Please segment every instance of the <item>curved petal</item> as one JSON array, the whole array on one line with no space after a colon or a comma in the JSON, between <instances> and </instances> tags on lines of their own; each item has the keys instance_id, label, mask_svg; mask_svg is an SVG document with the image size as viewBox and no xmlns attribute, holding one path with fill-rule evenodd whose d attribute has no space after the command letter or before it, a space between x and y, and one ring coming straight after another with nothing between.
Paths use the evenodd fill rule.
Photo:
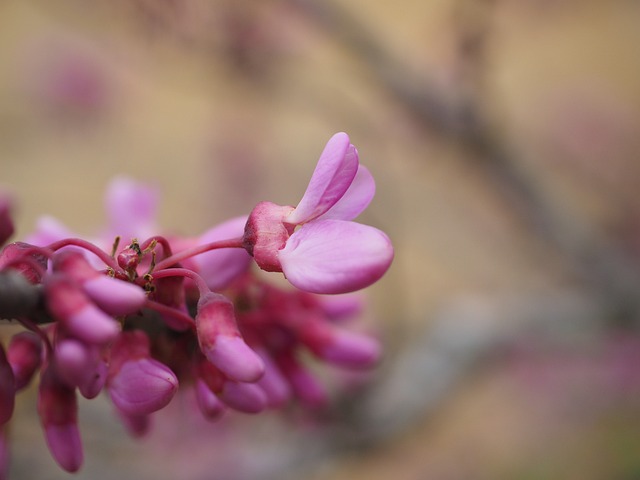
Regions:
<instances>
[{"instance_id":1,"label":"curved petal","mask_svg":"<svg viewBox=\"0 0 640 480\"><path fill-rule=\"evenodd\" d=\"M359 165L357 172L351 184L343 196L327 211L317 220L328 219L353 220L369 205L375 194L375 181L372 175L366 167Z\"/></svg>"},{"instance_id":2,"label":"curved petal","mask_svg":"<svg viewBox=\"0 0 640 480\"><path fill-rule=\"evenodd\" d=\"M392 245L386 234L374 227L341 220L318 220L304 225L289 238L285 247L278 253L282 269L289 282L301 289L309 292L330 294L345 293L365 288L379 279L389 268L394 254Z\"/></svg>"},{"instance_id":3,"label":"curved petal","mask_svg":"<svg viewBox=\"0 0 640 480\"><path fill-rule=\"evenodd\" d=\"M147 238L155 233L157 208L159 201L159 193L155 187L124 177L118 177L111 181L107 189L105 201L109 227L108 236L120 235L126 241L132 238Z\"/></svg>"},{"instance_id":4,"label":"curved petal","mask_svg":"<svg viewBox=\"0 0 640 480\"><path fill-rule=\"evenodd\" d=\"M212 250L191 258L192 262L211 290L216 291L223 289L248 269L251 262L251 256L243 249L235 248ZM197 243L200 245L216 241L243 237L247 216L241 216L226 221L212 228L200 236Z\"/></svg>"},{"instance_id":5,"label":"curved petal","mask_svg":"<svg viewBox=\"0 0 640 480\"><path fill-rule=\"evenodd\" d=\"M310 221L326 212L344 195L355 177L358 166L358 154L354 146L350 144L349 138L346 133L341 132L334 135L328 142L320 157L310 181L304 194L298 205L286 218L286 222L292 224L300 224Z\"/></svg>"}]
</instances>

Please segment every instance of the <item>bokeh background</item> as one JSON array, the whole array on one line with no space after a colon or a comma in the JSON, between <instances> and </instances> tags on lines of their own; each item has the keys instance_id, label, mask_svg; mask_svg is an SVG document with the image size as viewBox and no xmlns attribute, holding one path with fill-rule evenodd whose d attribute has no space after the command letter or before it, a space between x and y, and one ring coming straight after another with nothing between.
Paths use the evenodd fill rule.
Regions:
<instances>
[{"instance_id":1,"label":"bokeh background","mask_svg":"<svg viewBox=\"0 0 640 480\"><path fill-rule=\"evenodd\" d=\"M2 0L0 10L0 185L14 195L19 238L32 230L41 214L52 214L74 231L90 235L104 222L102 194L110 179L119 174L156 184L163 194L160 215L165 230L194 236L215 223L246 212L261 199L289 205L299 198L325 141L335 132L346 130L378 182L377 196L361 220L386 230L396 245L396 261L385 278L369 290L371 323L387 345L385 358L364 391L346 395L323 421L268 415L205 426L184 414L185 404L178 401L148 440L129 440L104 399L80 404L87 463L76 478L287 479L337 480L628 479L640 479L640 96L640 3L629 0L404 0L392 3L357 0L124 0L84 2L77 0ZM49 458L38 426L33 392L22 393L13 427L13 478L68 479Z\"/></svg>"}]
</instances>

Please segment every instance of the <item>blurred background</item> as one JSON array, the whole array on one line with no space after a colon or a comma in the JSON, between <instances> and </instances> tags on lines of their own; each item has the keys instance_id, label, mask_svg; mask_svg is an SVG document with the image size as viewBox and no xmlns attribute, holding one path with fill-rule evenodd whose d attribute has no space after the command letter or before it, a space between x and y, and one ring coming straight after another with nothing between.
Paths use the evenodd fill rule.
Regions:
<instances>
[{"instance_id":1,"label":"blurred background","mask_svg":"<svg viewBox=\"0 0 640 480\"><path fill-rule=\"evenodd\" d=\"M76 233L91 234L104 222L102 192L111 178L120 174L157 185L163 194L160 215L165 230L194 236L217 222L247 212L261 199L289 205L299 199L325 142L337 131L347 131L378 183L377 197L360 220L386 230L396 247L396 259L386 278L370 289L370 323L382 334L387 355L363 393L345 396L323 422L274 414L206 426L181 413L184 403L172 402L173 419L158 420L155 432L142 442L129 439L103 399L80 404L86 463L76 478L289 479L439 479L640 479L640 103L640 3L629 0L417 0L374 2L363 0L140 0L84 1L3 0L0 9L0 185L15 196L18 239L33 230L39 215L52 214ZM35 396L23 392L12 428L13 478L69 479L49 458L35 413Z\"/></svg>"}]
</instances>

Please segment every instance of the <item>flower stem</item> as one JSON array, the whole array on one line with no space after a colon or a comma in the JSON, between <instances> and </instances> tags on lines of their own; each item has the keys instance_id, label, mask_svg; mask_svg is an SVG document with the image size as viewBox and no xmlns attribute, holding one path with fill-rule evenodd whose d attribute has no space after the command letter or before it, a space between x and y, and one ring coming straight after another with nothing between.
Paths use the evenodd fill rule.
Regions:
<instances>
[{"instance_id":1,"label":"flower stem","mask_svg":"<svg viewBox=\"0 0 640 480\"><path fill-rule=\"evenodd\" d=\"M242 238L235 239L216 241L189 248L165 258L156 265L156 270L161 270L174 265L186 259L212 250L226 248L243 248L242 242Z\"/></svg>"},{"instance_id":2,"label":"flower stem","mask_svg":"<svg viewBox=\"0 0 640 480\"><path fill-rule=\"evenodd\" d=\"M94 254L109 267L116 271L121 271L121 269L112 257L94 244L85 240L77 238L68 238L54 242L45 248L55 251L67 246L76 246L84 249Z\"/></svg>"},{"instance_id":3,"label":"flower stem","mask_svg":"<svg viewBox=\"0 0 640 480\"><path fill-rule=\"evenodd\" d=\"M147 299L145 307L155 311L163 315L171 316L179 321L184 323L194 330L195 326L195 320L186 314L176 309L155 301Z\"/></svg>"},{"instance_id":4,"label":"flower stem","mask_svg":"<svg viewBox=\"0 0 640 480\"><path fill-rule=\"evenodd\" d=\"M175 276L185 277L191 279L196 285L201 296L211 291L202 277L192 270L181 268L166 268L161 270L155 269L153 273L147 274L153 279L157 279Z\"/></svg>"}]
</instances>

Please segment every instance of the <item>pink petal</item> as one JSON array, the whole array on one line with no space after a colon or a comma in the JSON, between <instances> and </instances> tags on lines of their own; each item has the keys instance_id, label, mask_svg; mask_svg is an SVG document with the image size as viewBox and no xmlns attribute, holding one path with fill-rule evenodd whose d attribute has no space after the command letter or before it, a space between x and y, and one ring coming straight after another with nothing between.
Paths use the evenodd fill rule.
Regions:
<instances>
[{"instance_id":1,"label":"pink petal","mask_svg":"<svg viewBox=\"0 0 640 480\"><path fill-rule=\"evenodd\" d=\"M36 222L36 230L25 238L26 243L38 246L45 246L56 241L71 237L76 237L76 235L64 225L54 217L48 216L42 216Z\"/></svg>"},{"instance_id":2,"label":"pink petal","mask_svg":"<svg viewBox=\"0 0 640 480\"><path fill-rule=\"evenodd\" d=\"M112 401L123 414L136 416L146 415L165 407L173 397L178 388L178 381L174 373L167 367L158 361L148 358L137 359L123 363L119 371L114 375L109 384L109 391Z\"/></svg>"},{"instance_id":3,"label":"pink petal","mask_svg":"<svg viewBox=\"0 0 640 480\"><path fill-rule=\"evenodd\" d=\"M356 148L351 145L347 134L342 132L336 134L330 139L321 155L307 188L300 202L293 212L288 215L286 222L292 224L301 224L309 221L323 214L333 206L346 192L354 178L358 167L358 156Z\"/></svg>"},{"instance_id":4,"label":"pink petal","mask_svg":"<svg viewBox=\"0 0 640 480\"><path fill-rule=\"evenodd\" d=\"M105 201L109 225L108 235L120 235L126 243L133 238L147 238L155 233L157 206L159 202L159 194L156 188L146 184L137 182L129 178L119 177L112 180L107 189Z\"/></svg>"},{"instance_id":5,"label":"pink petal","mask_svg":"<svg viewBox=\"0 0 640 480\"><path fill-rule=\"evenodd\" d=\"M281 407L291 399L292 395L291 387L281 372L279 368L267 352L263 350L257 350L264 363L265 367L264 376L256 383L264 392L267 398L268 406L273 408L277 408Z\"/></svg>"},{"instance_id":6,"label":"pink petal","mask_svg":"<svg viewBox=\"0 0 640 480\"><path fill-rule=\"evenodd\" d=\"M68 472L76 472L82 466L83 460L83 450L79 430L76 423L44 425L44 432L48 447L52 455L56 461L62 468Z\"/></svg>"},{"instance_id":7,"label":"pink petal","mask_svg":"<svg viewBox=\"0 0 640 480\"><path fill-rule=\"evenodd\" d=\"M196 400L199 408L207 420L216 420L220 418L227 408L225 406L220 400L211 390L203 380L198 378L196 381L195 388Z\"/></svg>"},{"instance_id":8,"label":"pink petal","mask_svg":"<svg viewBox=\"0 0 640 480\"><path fill-rule=\"evenodd\" d=\"M103 310L111 315L117 316L131 314L139 310L146 303L146 295L143 289L134 284L103 275L100 275L83 283L82 288L87 295Z\"/></svg>"},{"instance_id":9,"label":"pink petal","mask_svg":"<svg viewBox=\"0 0 640 480\"><path fill-rule=\"evenodd\" d=\"M210 348L207 348L204 352L208 360L221 370L225 375L231 379L242 382L256 382L264 373L264 365L261 358L248 346L240 336L232 335L217 335Z\"/></svg>"},{"instance_id":10,"label":"pink petal","mask_svg":"<svg viewBox=\"0 0 640 480\"><path fill-rule=\"evenodd\" d=\"M226 405L235 410L245 413L254 414L263 411L267 405L267 398L265 394L259 386L252 383L234 382L229 380L225 382L219 397Z\"/></svg>"},{"instance_id":11,"label":"pink petal","mask_svg":"<svg viewBox=\"0 0 640 480\"><path fill-rule=\"evenodd\" d=\"M341 220L319 220L303 225L289 238L284 249L278 253L283 272L291 284L305 291L328 294L345 293L365 288L380 279L390 266L394 254L392 245L387 235L374 227Z\"/></svg>"},{"instance_id":12,"label":"pink petal","mask_svg":"<svg viewBox=\"0 0 640 480\"><path fill-rule=\"evenodd\" d=\"M318 219L329 219L352 220L356 218L361 212L365 210L375 195L375 182L373 176L365 166L359 165L356 175L351 184L343 196L326 212Z\"/></svg>"},{"instance_id":13,"label":"pink petal","mask_svg":"<svg viewBox=\"0 0 640 480\"><path fill-rule=\"evenodd\" d=\"M251 257L244 249L234 248L228 248L210 251L196 256L191 259L211 290L218 291L226 287L236 278L248 269L251 262ZM209 230L200 236L197 243L200 245L216 241L243 237L247 216L242 216L227 221Z\"/></svg>"}]
</instances>

